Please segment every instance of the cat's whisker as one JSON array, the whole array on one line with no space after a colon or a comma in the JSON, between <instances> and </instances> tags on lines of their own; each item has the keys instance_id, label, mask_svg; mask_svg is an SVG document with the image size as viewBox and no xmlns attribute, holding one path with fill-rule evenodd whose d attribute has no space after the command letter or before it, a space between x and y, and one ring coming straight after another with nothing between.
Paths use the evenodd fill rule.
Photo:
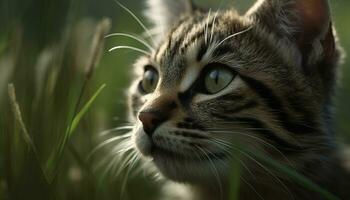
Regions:
<instances>
[{"instance_id":1,"label":"cat's whisker","mask_svg":"<svg viewBox=\"0 0 350 200\"><path fill-rule=\"evenodd\" d=\"M311 129L315 131L318 131L320 129L317 127L311 126L306 124L302 124L300 123L298 124L306 128ZM271 119L271 122L276 122L274 123L279 124L283 123L283 121L276 119Z\"/></svg>"},{"instance_id":2,"label":"cat's whisker","mask_svg":"<svg viewBox=\"0 0 350 200\"><path fill-rule=\"evenodd\" d=\"M124 33L112 33L105 36L105 38L108 38L114 36L122 36L126 37L131 38L139 42L145 46L151 51L154 52L155 50L151 45L144 40L136 36L130 34Z\"/></svg>"},{"instance_id":3,"label":"cat's whisker","mask_svg":"<svg viewBox=\"0 0 350 200\"><path fill-rule=\"evenodd\" d=\"M113 155L111 154L107 154L107 156L103 157L94 167L95 170L98 170L104 168L105 170L106 163L110 163L110 160Z\"/></svg>"},{"instance_id":4,"label":"cat's whisker","mask_svg":"<svg viewBox=\"0 0 350 200\"><path fill-rule=\"evenodd\" d=\"M231 148L237 151L241 154L245 156L254 162L264 170L276 180L285 190L285 191L289 193L293 198L294 200L294 196L293 196L291 191L288 188L278 176L276 175L264 165L260 162L254 158L249 154L243 150L233 145L231 145ZM219 139L215 139L222 142L222 144L228 145L227 142L223 141Z\"/></svg>"},{"instance_id":5,"label":"cat's whisker","mask_svg":"<svg viewBox=\"0 0 350 200\"><path fill-rule=\"evenodd\" d=\"M196 146L196 148L198 148L204 155L210 163L209 165L211 169L212 167L213 173L219 186L220 199L223 199L223 189L221 181L219 177L220 177L217 169L214 163L210 157L205 150L206 149L201 148L200 146Z\"/></svg>"},{"instance_id":6,"label":"cat's whisker","mask_svg":"<svg viewBox=\"0 0 350 200\"><path fill-rule=\"evenodd\" d=\"M123 181L122 186L122 191L126 191L126 189L127 181L129 180L129 176L134 167L137 162L139 157L138 158L138 154L134 151L135 152L131 158L126 165L127 169L126 174Z\"/></svg>"},{"instance_id":7,"label":"cat's whisker","mask_svg":"<svg viewBox=\"0 0 350 200\"><path fill-rule=\"evenodd\" d=\"M213 39L214 32L216 25L216 20L219 13L219 11L221 8L223 1L221 1L215 13L212 23L211 31L210 35L210 39L209 42L212 43Z\"/></svg>"},{"instance_id":8,"label":"cat's whisker","mask_svg":"<svg viewBox=\"0 0 350 200\"><path fill-rule=\"evenodd\" d=\"M103 131L98 135L102 137L103 137L111 133L122 131L129 131L133 129L135 127L133 126L121 126L114 128Z\"/></svg>"},{"instance_id":9,"label":"cat's whisker","mask_svg":"<svg viewBox=\"0 0 350 200\"><path fill-rule=\"evenodd\" d=\"M254 188L252 184L251 184L246 180L242 177L241 177L243 182L249 186L247 187L250 187L253 191L256 195L257 194L259 199L264 200L265 200L258 191Z\"/></svg>"},{"instance_id":10,"label":"cat's whisker","mask_svg":"<svg viewBox=\"0 0 350 200\"><path fill-rule=\"evenodd\" d=\"M262 143L267 146L271 148L278 153L287 161L290 166L293 166L291 161L287 158L287 156L278 149L275 146L268 142L260 138L253 135L248 134L246 133L235 131L229 131L224 129L222 130L212 130L209 132L218 133L236 134L244 135L243 136L251 138L257 141Z\"/></svg>"},{"instance_id":11,"label":"cat's whisker","mask_svg":"<svg viewBox=\"0 0 350 200\"><path fill-rule=\"evenodd\" d=\"M130 168L131 163L135 162L136 159L137 161L137 153L135 151L131 151L128 155L124 156L126 157L124 158L122 163L120 163L116 164L116 167L119 167L115 170L116 174L115 172L115 177L119 176L125 169L127 169L125 174L125 178L128 178L128 173L129 173L128 171Z\"/></svg>"},{"instance_id":12,"label":"cat's whisker","mask_svg":"<svg viewBox=\"0 0 350 200\"><path fill-rule=\"evenodd\" d=\"M240 31L236 33L232 34L228 36L222 40L216 45L214 47L212 51L214 51L222 44L227 40L237 36L246 32L252 29L254 27L252 26L251 26L246 29L242 31Z\"/></svg>"},{"instance_id":13,"label":"cat's whisker","mask_svg":"<svg viewBox=\"0 0 350 200\"><path fill-rule=\"evenodd\" d=\"M227 153L231 157L239 162L248 172L254 179L256 179L255 175L252 172L243 161L233 154L229 149L222 146L221 143L213 139L209 140L209 142L213 144L220 149ZM217 159L220 161L225 165L229 166L229 163L226 163L221 160L222 159ZM215 156L215 154L211 153L211 154ZM241 178L243 178L242 176Z\"/></svg>"},{"instance_id":14,"label":"cat's whisker","mask_svg":"<svg viewBox=\"0 0 350 200\"><path fill-rule=\"evenodd\" d=\"M300 125L304 126L306 128L312 129L316 131L320 129L316 126L312 126L305 124L300 124L302 122L299 122L299 126ZM277 115L282 111L272 109L270 108L265 108L267 109L269 113L276 115ZM272 122L274 122L278 124L282 124L283 122L284 121L274 118L269 120Z\"/></svg>"},{"instance_id":15,"label":"cat's whisker","mask_svg":"<svg viewBox=\"0 0 350 200\"><path fill-rule=\"evenodd\" d=\"M109 52L120 49L126 49L133 50L137 52L139 52L148 56L149 56L152 54L148 52L139 48L134 47L130 46L116 46L114 47L113 47L108 50Z\"/></svg>"},{"instance_id":16,"label":"cat's whisker","mask_svg":"<svg viewBox=\"0 0 350 200\"><path fill-rule=\"evenodd\" d=\"M117 159L122 159L121 157L117 157L113 154L109 153L111 154L109 154L105 157L105 161L104 163L100 162L105 166L101 176L103 178L101 179L105 179L110 176L107 176L107 175L112 173L112 170L115 164L115 163L119 163L117 161ZM103 167L101 166L100 166L101 168ZM108 164L105 164L106 163Z\"/></svg>"},{"instance_id":17,"label":"cat's whisker","mask_svg":"<svg viewBox=\"0 0 350 200\"><path fill-rule=\"evenodd\" d=\"M141 34L143 36L141 37L147 38L156 36L162 33L163 33L163 29L162 28L154 27L148 30L150 31L146 32L145 32Z\"/></svg>"},{"instance_id":18,"label":"cat's whisker","mask_svg":"<svg viewBox=\"0 0 350 200\"><path fill-rule=\"evenodd\" d=\"M215 14L213 20L211 30L209 42L211 43L213 41L213 37L216 24L214 23L216 23L216 19L218 15L219 11L219 7Z\"/></svg>"},{"instance_id":19,"label":"cat's whisker","mask_svg":"<svg viewBox=\"0 0 350 200\"><path fill-rule=\"evenodd\" d=\"M114 1L123 9L133 17L136 21L144 30L151 40L154 45L157 43L154 40L154 39L151 34L150 31L138 17L129 9L122 4L117 0Z\"/></svg>"},{"instance_id":20,"label":"cat's whisker","mask_svg":"<svg viewBox=\"0 0 350 200\"><path fill-rule=\"evenodd\" d=\"M124 147L119 147L122 145L118 146L112 150L112 153L119 154L123 154L132 150L133 150L133 146L131 145L128 146L124 145Z\"/></svg>"},{"instance_id":21,"label":"cat's whisker","mask_svg":"<svg viewBox=\"0 0 350 200\"><path fill-rule=\"evenodd\" d=\"M126 134L112 137L102 142L94 148L88 156L88 159L92 159L90 158L99 150L109 144L113 142L118 141L129 139L131 137L131 133L127 134Z\"/></svg>"},{"instance_id":22,"label":"cat's whisker","mask_svg":"<svg viewBox=\"0 0 350 200\"><path fill-rule=\"evenodd\" d=\"M113 178L120 176L125 168L129 168L125 175L123 181L124 188L122 190L121 197L124 195L123 190L124 192L125 185L130 173L130 171L138 160L138 154L134 150L132 147L132 143L129 141L125 141L122 146L123 147L116 147L110 152L110 156L114 157L113 158L108 160L110 160L110 161L104 173L106 174L108 173L113 175ZM122 161L123 162L118 162L118 161Z\"/></svg>"},{"instance_id":23,"label":"cat's whisker","mask_svg":"<svg viewBox=\"0 0 350 200\"><path fill-rule=\"evenodd\" d=\"M251 124L246 122L236 121L232 121L228 122L218 122L222 125L244 125L251 126ZM249 127L245 127L244 130L258 131L262 130L263 131L271 131L267 128L261 128ZM302 146L299 142L295 137L293 134L288 134L288 138L289 137L294 140L292 141L298 144L297 145L301 147ZM269 120L272 122L276 122L276 124L281 124L284 122L279 120L273 121L275 120Z\"/></svg>"},{"instance_id":24,"label":"cat's whisker","mask_svg":"<svg viewBox=\"0 0 350 200\"><path fill-rule=\"evenodd\" d=\"M133 169L137 164L140 160L140 158L139 154L135 151L134 152L135 156L132 162L130 162L129 167L130 165L130 169Z\"/></svg>"},{"instance_id":25,"label":"cat's whisker","mask_svg":"<svg viewBox=\"0 0 350 200\"><path fill-rule=\"evenodd\" d=\"M209 9L209 10L205 26L205 44L209 43L208 42L208 31L209 21L211 14L211 9Z\"/></svg>"},{"instance_id":26,"label":"cat's whisker","mask_svg":"<svg viewBox=\"0 0 350 200\"><path fill-rule=\"evenodd\" d=\"M247 171L255 180L256 178L256 176L254 174L248 167L244 162L243 160L242 160L237 156L233 154L232 150L228 150L231 148L227 148L223 147L221 142L214 139L211 139L210 142L220 149L224 151L234 159L238 161ZM242 176L241 178L243 178Z\"/></svg>"},{"instance_id":27,"label":"cat's whisker","mask_svg":"<svg viewBox=\"0 0 350 200\"><path fill-rule=\"evenodd\" d=\"M112 169L113 177L115 178L122 174L123 170L127 167L126 165L132 157L134 155L131 153L124 155L123 159L121 159L121 162L116 162L116 160L120 159L120 156L118 155L115 156L115 160L112 162L114 163L113 166L113 171Z\"/></svg>"},{"instance_id":28,"label":"cat's whisker","mask_svg":"<svg viewBox=\"0 0 350 200\"><path fill-rule=\"evenodd\" d=\"M141 167L137 169L139 170L137 171L141 171L144 173L142 173L144 177L148 176L148 175L155 180L159 180L161 179L161 175L158 170L157 170L153 164L152 160L143 160L143 162L141 162ZM141 170L144 169L148 169L147 171L145 170Z\"/></svg>"}]
</instances>

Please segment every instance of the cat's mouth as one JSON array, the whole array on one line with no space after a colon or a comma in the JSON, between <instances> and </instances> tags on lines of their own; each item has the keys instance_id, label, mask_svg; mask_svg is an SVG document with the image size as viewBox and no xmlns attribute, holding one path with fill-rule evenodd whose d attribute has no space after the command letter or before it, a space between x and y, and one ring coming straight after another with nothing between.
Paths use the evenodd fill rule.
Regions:
<instances>
[{"instance_id":1,"label":"cat's mouth","mask_svg":"<svg viewBox=\"0 0 350 200\"><path fill-rule=\"evenodd\" d=\"M180 161L187 162L210 162L218 160L223 160L227 158L228 157L226 153L219 152L215 153L211 152L207 152L204 150L199 150L195 148L191 152L187 153L186 154L167 149L156 145L153 145L151 151L151 157L156 160L169 161L175 161L182 162Z\"/></svg>"},{"instance_id":2,"label":"cat's mouth","mask_svg":"<svg viewBox=\"0 0 350 200\"><path fill-rule=\"evenodd\" d=\"M199 138L202 140L200 142L198 141L184 142L184 138L175 139L176 137L169 139L162 136L154 136L151 138L144 133L142 129L139 129L137 134L136 141L136 145L138 149L144 156L152 158L156 162L164 162L181 164L182 163L200 163L226 160L230 156L224 151L217 151L209 150L206 145L210 143L205 144L205 138ZM186 134L182 133L182 137L187 136L187 135L191 136L191 134ZM163 133L159 135L164 135Z\"/></svg>"},{"instance_id":3,"label":"cat's mouth","mask_svg":"<svg viewBox=\"0 0 350 200\"><path fill-rule=\"evenodd\" d=\"M221 176L226 176L220 173L227 171L226 168L231 157L231 155L225 151L214 151L216 149L209 145L212 144L204 138L186 138L192 134L183 134L180 136L171 136L165 137L165 133L161 126L152 138L144 133L143 129L138 129L135 135L135 143L137 148L141 154L152 159L152 161L162 174L168 178L177 181L183 182L192 181L196 181L200 182L213 176L213 168L217 169ZM169 128L163 128L168 132ZM158 137L156 133L162 133L158 135Z\"/></svg>"}]
</instances>

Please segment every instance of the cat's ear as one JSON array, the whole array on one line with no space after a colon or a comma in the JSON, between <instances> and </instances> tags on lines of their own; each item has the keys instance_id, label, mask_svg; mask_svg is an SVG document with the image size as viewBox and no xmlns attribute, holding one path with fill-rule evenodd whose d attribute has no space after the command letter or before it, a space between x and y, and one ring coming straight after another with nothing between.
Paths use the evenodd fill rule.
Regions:
<instances>
[{"instance_id":1,"label":"cat's ear","mask_svg":"<svg viewBox=\"0 0 350 200\"><path fill-rule=\"evenodd\" d=\"M152 30L155 35L159 36L163 34L168 31L175 23L179 21L182 16L191 14L193 10L193 5L191 0L147 0L147 6L145 11L145 15L154 26Z\"/></svg>"},{"instance_id":2,"label":"cat's ear","mask_svg":"<svg viewBox=\"0 0 350 200\"><path fill-rule=\"evenodd\" d=\"M245 14L249 17L253 17L256 21L275 33L279 37L285 38L296 44L302 56L303 65L311 65L323 59L335 59L335 43L331 21L329 4L327 0L260 0Z\"/></svg>"}]
</instances>

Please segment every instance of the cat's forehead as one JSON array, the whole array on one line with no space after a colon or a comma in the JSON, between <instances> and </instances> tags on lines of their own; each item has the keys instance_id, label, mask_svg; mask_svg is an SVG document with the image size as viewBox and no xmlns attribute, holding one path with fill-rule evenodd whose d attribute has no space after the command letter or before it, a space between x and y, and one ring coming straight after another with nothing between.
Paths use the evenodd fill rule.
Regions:
<instances>
[{"instance_id":1,"label":"cat's forehead","mask_svg":"<svg viewBox=\"0 0 350 200\"><path fill-rule=\"evenodd\" d=\"M151 55L150 60L160 71L164 80L169 84L182 79L182 77L189 68L199 68L207 63L226 58L226 59L231 62L235 61L233 57L228 58L224 52L231 54L235 47L231 45L228 39L232 42L233 37L242 33L242 34L250 29L250 25L248 21L237 14L233 9L229 11L207 12L199 12L193 15L184 17L178 24L171 29L168 34L156 49L156 51Z\"/></svg>"},{"instance_id":2,"label":"cat's forehead","mask_svg":"<svg viewBox=\"0 0 350 200\"><path fill-rule=\"evenodd\" d=\"M242 30L249 25L248 20L238 15L235 10L228 10L230 11L204 12L199 11L194 14L187 16L185 16L171 29L158 47L156 52L153 55L153 59L157 62L161 64L166 61L175 57L184 57L188 55L189 51L193 50L193 46L195 46L203 51L211 45L218 42L217 40L228 35L233 34ZM204 42L206 44L200 44ZM200 52L203 54L206 52Z\"/></svg>"}]
</instances>

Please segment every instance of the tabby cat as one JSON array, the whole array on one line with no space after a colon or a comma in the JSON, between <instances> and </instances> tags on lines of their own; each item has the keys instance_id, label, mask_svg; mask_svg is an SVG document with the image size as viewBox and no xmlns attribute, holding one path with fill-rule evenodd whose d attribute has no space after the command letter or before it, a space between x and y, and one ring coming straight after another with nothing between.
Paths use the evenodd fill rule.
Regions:
<instances>
[{"instance_id":1,"label":"tabby cat","mask_svg":"<svg viewBox=\"0 0 350 200\"><path fill-rule=\"evenodd\" d=\"M342 54L331 19L328 0L260 0L243 16L232 8L222 9L216 11L200 8L186 0L148 0L146 14L154 25L154 46L149 46L152 51L141 57L135 64L135 80L130 89L130 116L133 126L132 141L136 150L146 159L150 159L162 175L171 182L181 183L183 189L179 196L162 198L210 200L228 199L233 187L231 180L237 176L239 181L239 199L325 199L325 195L306 187L260 160L258 155L269 158L297 172L340 199L350 199L350 176L346 170L343 152L337 143L333 131L333 118L332 105L337 81L338 67L342 58ZM175 186L164 192L174 193ZM232 174L235 168L239 169L240 173Z\"/></svg>"}]
</instances>

